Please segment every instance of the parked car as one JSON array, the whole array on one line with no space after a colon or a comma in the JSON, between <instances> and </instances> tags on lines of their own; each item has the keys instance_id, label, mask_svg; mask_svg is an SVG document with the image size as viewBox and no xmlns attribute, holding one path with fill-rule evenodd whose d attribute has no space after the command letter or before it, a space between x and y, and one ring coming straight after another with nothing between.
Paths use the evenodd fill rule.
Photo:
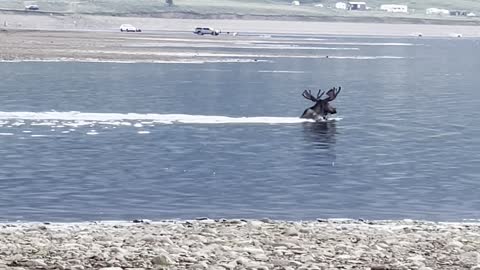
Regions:
<instances>
[{"instance_id":1,"label":"parked car","mask_svg":"<svg viewBox=\"0 0 480 270\"><path fill-rule=\"evenodd\" d=\"M34 4L30 5L25 6L25 10L39 10L39 6Z\"/></svg>"},{"instance_id":2,"label":"parked car","mask_svg":"<svg viewBox=\"0 0 480 270\"><path fill-rule=\"evenodd\" d=\"M216 36L220 34L222 32L219 30L208 27L196 27L193 33L200 35L206 35L204 34L214 35Z\"/></svg>"},{"instance_id":3,"label":"parked car","mask_svg":"<svg viewBox=\"0 0 480 270\"><path fill-rule=\"evenodd\" d=\"M122 24L120 27L120 31L123 32L141 32L141 29L138 28L130 24Z\"/></svg>"}]
</instances>

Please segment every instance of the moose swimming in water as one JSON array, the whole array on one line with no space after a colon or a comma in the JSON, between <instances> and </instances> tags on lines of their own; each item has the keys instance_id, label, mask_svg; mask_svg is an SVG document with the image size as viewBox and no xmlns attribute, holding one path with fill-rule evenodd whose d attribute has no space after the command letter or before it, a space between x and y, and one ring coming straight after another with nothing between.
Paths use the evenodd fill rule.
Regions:
<instances>
[{"instance_id":1,"label":"moose swimming in water","mask_svg":"<svg viewBox=\"0 0 480 270\"><path fill-rule=\"evenodd\" d=\"M316 97L313 96L310 90L305 90L302 94L303 97L316 103L315 105L305 110L300 118L312 119L320 121L326 120L328 115L336 113L336 108L329 104L330 102L334 100L341 91L341 87L336 88L334 87L326 92L327 98L321 99L325 91L319 90Z\"/></svg>"}]
</instances>

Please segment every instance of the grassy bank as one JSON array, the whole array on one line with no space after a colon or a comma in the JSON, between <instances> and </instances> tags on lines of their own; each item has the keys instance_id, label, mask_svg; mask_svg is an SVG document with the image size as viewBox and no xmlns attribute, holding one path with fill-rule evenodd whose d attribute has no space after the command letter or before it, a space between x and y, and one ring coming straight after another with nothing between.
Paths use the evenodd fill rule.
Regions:
<instances>
[{"instance_id":1,"label":"grassy bank","mask_svg":"<svg viewBox=\"0 0 480 270\"><path fill-rule=\"evenodd\" d=\"M174 6L167 6L164 0L81 0L77 1L59 0L18 1L0 0L0 8L23 11L25 5L36 4L40 6L40 11L50 12L109 15L116 16L133 16L183 18L244 19L265 19L272 18L280 20L352 21L371 22L402 23L462 24L480 24L480 19L476 17L464 17L429 15L425 15L425 9L432 7L444 8L454 10L464 10L480 14L480 2L473 0L462 0L450 1L442 0L402 1L401 4L407 4L410 10L409 14L395 14L379 11L380 4L401 3L393 0L374 0L366 1L371 10L367 11L347 11L333 8L337 0L300 0L301 6L291 6L291 0L173 0ZM324 7L316 7L320 2Z\"/></svg>"}]
</instances>

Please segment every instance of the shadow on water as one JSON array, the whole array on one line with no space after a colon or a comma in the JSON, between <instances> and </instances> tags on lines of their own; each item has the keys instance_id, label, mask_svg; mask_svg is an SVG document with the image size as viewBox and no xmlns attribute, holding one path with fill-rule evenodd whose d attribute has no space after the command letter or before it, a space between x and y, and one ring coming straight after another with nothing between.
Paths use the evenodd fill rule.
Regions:
<instances>
[{"instance_id":1,"label":"shadow on water","mask_svg":"<svg viewBox=\"0 0 480 270\"><path fill-rule=\"evenodd\" d=\"M316 123L303 123L303 130L305 143L304 148L305 148L303 160L315 169L314 177L316 177L320 174L331 178L335 173L336 170L334 166L336 159L336 153L335 149L336 139L335 137L337 133L335 122L320 122Z\"/></svg>"},{"instance_id":2,"label":"shadow on water","mask_svg":"<svg viewBox=\"0 0 480 270\"><path fill-rule=\"evenodd\" d=\"M303 124L304 134L305 139L312 143L311 145L318 149L324 150L329 149L336 143L335 136L337 132L336 129L336 124L333 120L332 122L323 122L305 123Z\"/></svg>"}]
</instances>

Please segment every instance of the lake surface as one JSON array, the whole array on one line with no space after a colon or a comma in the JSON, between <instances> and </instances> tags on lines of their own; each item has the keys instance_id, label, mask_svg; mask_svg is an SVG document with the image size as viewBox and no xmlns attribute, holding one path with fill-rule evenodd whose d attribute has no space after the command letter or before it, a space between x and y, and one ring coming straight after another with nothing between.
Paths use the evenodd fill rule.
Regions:
<instances>
[{"instance_id":1,"label":"lake surface","mask_svg":"<svg viewBox=\"0 0 480 270\"><path fill-rule=\"evenodd\" d=\"M214 218L264 218L296 220L300 219L333 218L460 220L480 217L480 110L479 41L464 39L421 39L341 38L327 37L339 47L354 47L359 49L330 51L330 58L268 58L266 62L189 64L138 64L47 62L0 63L0 221L66 221L191 218L203 216ZM342 91L334 103L338 110L337 121L326 123L310 123L297 118L311 104L300 95L304 89L325 89L342 85ZM302 50L303 54L316 55L318 51Z\"/></svg>"}]
</instances>

